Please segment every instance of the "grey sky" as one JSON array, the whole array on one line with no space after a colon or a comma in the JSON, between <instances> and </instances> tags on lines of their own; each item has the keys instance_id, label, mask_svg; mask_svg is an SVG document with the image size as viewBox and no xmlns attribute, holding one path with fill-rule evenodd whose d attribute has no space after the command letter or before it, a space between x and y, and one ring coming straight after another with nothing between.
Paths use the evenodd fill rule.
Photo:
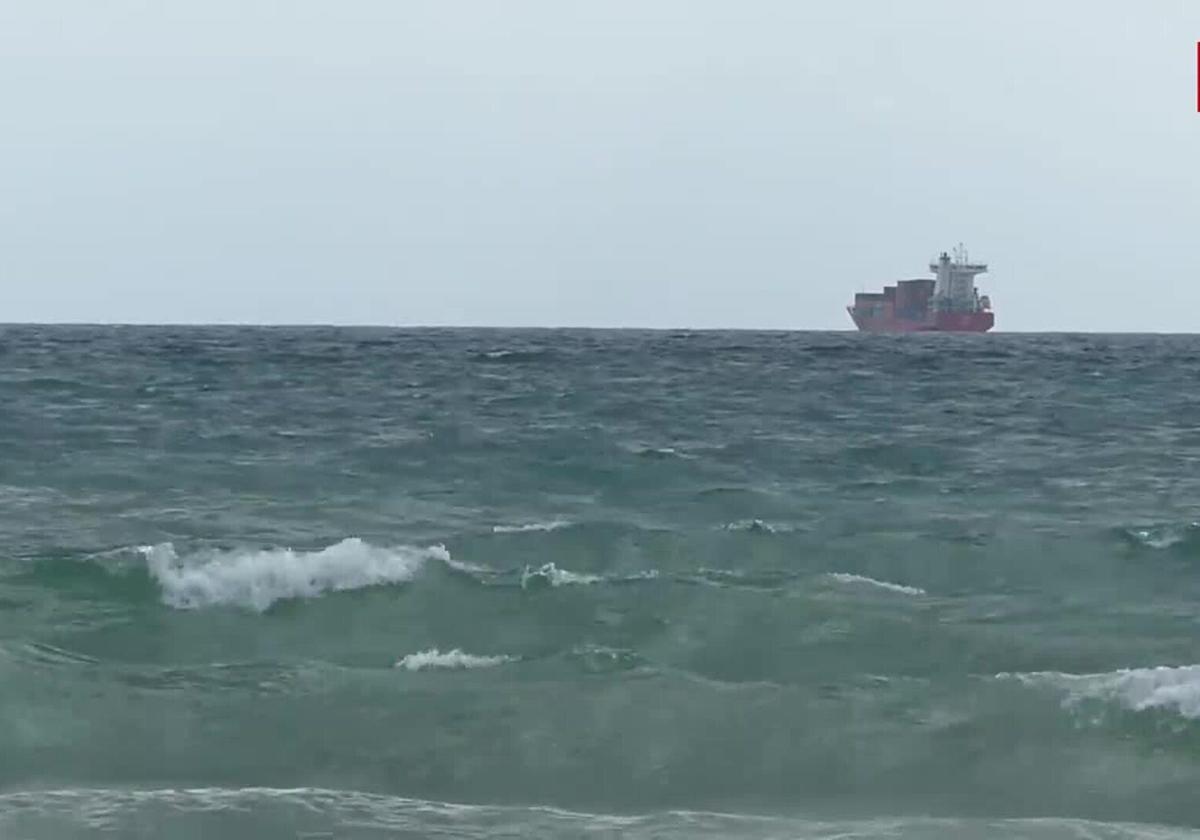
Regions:
<instances>
[{"instance_id":1,"label":"grey sky","mask_svg":"<svg viewBox=\"0 0 1200 840\"><path fill-rule=\"evenodd\" d=\"M0 321L232 322L850 328L844 308L854 292L925 272L929 257L961 240L993 269L979 284L995 301L998 330L1200 330L1200 116L1196 112L1196 42L1200 37L1200 0L1007 0L1003 2L796 0L508 0L501 2L390 0L0 0Z\"/></svg>"}]
</instances>

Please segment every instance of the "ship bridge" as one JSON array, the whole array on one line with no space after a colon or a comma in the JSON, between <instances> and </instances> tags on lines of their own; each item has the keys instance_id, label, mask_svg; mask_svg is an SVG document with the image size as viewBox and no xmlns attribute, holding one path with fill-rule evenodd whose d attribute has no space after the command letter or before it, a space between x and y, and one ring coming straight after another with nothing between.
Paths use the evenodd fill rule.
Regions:
<instances>
[{"instance_id":1,"label":"ship bridge","mask_svg":"<svg viewBox=\"0 0 1200 840\"><path fill-rule=\"evenodd\" d=\"M981 300L975 287L975 277L988 271L987 264L970 262L965 249L960 243L952 255L944 252L934 261L930 263L929 268L936 276L933 304L935 310L954 312L976 312L986 308L986 301Z\"/></svg>"}]
</instances>

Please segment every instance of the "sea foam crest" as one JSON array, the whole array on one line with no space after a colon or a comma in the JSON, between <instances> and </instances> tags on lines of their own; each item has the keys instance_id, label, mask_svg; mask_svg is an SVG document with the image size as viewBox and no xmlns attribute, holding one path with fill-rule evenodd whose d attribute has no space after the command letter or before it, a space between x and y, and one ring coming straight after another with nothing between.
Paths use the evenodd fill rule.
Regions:
<instances>
[{"instance_id":1,"label":"sea foam crest","mask_svg":"<svg viewBox=\"0 0 1200 840\"><path fill-rule=\"evenodd\" d=\"M534 522L519 524L500 524L492 526L492 533L503 534L537 532L547 532L569 527L570 523L566 520L556 519L544 522Z\"/></svg>"},{"instance_id":2,"label":"sea foam crest","mask_svg":"<svg viewBox=\"0 0 1200 840\"><path fill-rule=\"evenodd\" d=\"M776 534L790 531L794 529L787 525L767 522L760 519L748 519L731 522L724 525L723 529L727 531L757 533Z\"/></svg>"},{"instance_id":3,"label":"sea foam crest","mask_svg":"<svg viewBox=\"0 0 1200 840\"><path fill-rule=\"evenodd\" d=\"M830 573L829 578L845 584L855 584L864 585L904 594L917 596L927 594L925 590L920 588L879 580L865 576L849 573Z\"/></svg>"},{"instance_id":4,"label":"sea foam crest","mask_svg":"<svg viewBox=\"0 0 1200 840\"><path fill-rule=\"evenodd\" d=\"M278 600L315 597L326 592L350 590L376 585L401 583L412 579L429 558L449 563L449 554L443 546L424 548L406 547L384 548L372 546L357 538L349 538L319 550L305 552L281 548L253 550L205 551L180 557L171 543L142 547L148 570L161 588L163 601L172 607L190 609L219 605L236 605L264 611Z\"/></svg>"},{"instance_id":5,"label":"sea foam crest","mask_svg":"<svg viewBox=\"0 0 1200 840\"><path fill-rule=\"evenodd\" d=\"M1192 522L1184 525L1164 525L1126 529L1125 533L1132 541L1143 546L1154 549L1166 549L1187 542L1200 536L1200 523Z\"/></svg>"},{"instance_id":6,"label":"sea foam crest","mask_svg":"<svg viewBox=\"0 0 1200 840\"><path fill-rule=\"evenodd\" d=\"M612 584L625 584L657 580L659 576L658 570L647 570L622 576L595 575L574 572L557 567L552 561L535 568L527 566L521 572L520 584L523 589L534 588L547 585L554 587L573 585L586 585L603 583Z\"/></svg>"},{"instance_id":7,"label":"sea foam crest","mask_svg":"<svg viewBox=\"0 0 1200 840\"><path fill-rule=\"evenodd\" d=\"M595 584L600 582L604 579L599 576L572 572L568 570L558 568L552 561L537 568L526 567L522 572L521 579L521 588L527 588L532 585L545 584L553 586Z\"/></svg>"},{"instance_id":8,"label":"sea foam crest","mask_svg":"<svg viewBox=\"0 0 1200 840\"><path fill-rule=\"evenodd\" d=\"M1144 711L1152 709L1173 709L1186 718L1200 719L1200 664L1174 667L1166 666L1117 670L1112 672L1091 674L1073 674L1057 672L1042 672L996 675L1002 679L1015 679L1027 685L1044 685L1066 692L1065 706L1076 706L1088 700L1116 702L1132 711Z\"/></svg>"},{"instance_id":9,"label":"sea foam crest","mask_svg":"<svg viewBox=\"0 0 1200 840\"><path fill-rule=\"evenodd\" d=\"M514 661L514 657L502 655L489 656L468 654L457 648L444 653L435 648L407 655L395 663L394 667L414 671L433 669L470 669L492 667Z\"/></svg>"}]
</instances>

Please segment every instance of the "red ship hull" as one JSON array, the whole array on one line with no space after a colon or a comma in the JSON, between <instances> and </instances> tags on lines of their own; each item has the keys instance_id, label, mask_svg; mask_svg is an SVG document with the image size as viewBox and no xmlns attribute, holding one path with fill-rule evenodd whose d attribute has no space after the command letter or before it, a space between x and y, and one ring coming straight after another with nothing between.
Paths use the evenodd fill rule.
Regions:
<instances>
[{"instance_id":1,"label":"red ship hull","mask_svg":"<svg viewBox=\"0 0 1200 840\"><path fill-rule=\"evenodd\" d=\"M919 332L964 332L979 333L986 332L994 327L994 314L990 311L964 312L940 312L921 319L911 319L883 316L870 317L860 313L852 306L847 309L858 330L865 332L896 333Z\"/></svg>"}]
</instances>

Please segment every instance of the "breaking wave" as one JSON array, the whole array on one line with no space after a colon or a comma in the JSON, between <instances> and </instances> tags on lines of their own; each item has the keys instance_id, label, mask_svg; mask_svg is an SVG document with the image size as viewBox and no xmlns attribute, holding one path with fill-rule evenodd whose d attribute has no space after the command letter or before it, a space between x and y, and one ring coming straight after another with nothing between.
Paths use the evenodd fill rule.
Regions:
<instances>
[{"instance_id":1,"label":"breaking wave","mask_svg":"<svg viewBox=\"0 0 1200 840\"><path fill-rule=\"evenodd\" d=\"M728 523L721 528L727 531L772 534L788 533L795 530L794 526L784 524L767 522L760 519L747 519Z\"/></svg>"},{"instance_id":2,"label":"breaking wave","mask_svg":"<svg viewBox=\"0 0 1200 840\"><path fill-rule=\"evenodd\" d=\"M587 585L603 583L628 583L640 581L655 580L660 576L656 569L625 576L610 576L579 573L559 568L551 561L537 568L525 567L521 573L520 582L521 588L526 589L548 586L555 587L571 585Z\"/></svg>"},{"instance_id":3,"label":"breaking wave","mask_svg":"<svg viewBox=\"0 0 1200 840\"><path fill-rule=\"evenodd\" d=\"M435 648L424 651L407 655L395 663L394 667L414 671L433 669L460 670L492 667L515 661L514 657L502 655L486 656L467 654L457 648L444 653Z\"/></svg>"},{"instance_id":4,"label":"breaking wave","mask_svg":"<svg viewBox=\"0 0 1200 840\"><path fill-rule=\"evenodd\" d=\"M552 561L537 568L526 567L522 572L521 579L521 588L528 588L539 585L561 586L566 585L582 585L600 583L605 579L601 576L577 573L558 568Z\"/></svg>"},{"instance_id":5,"label":"breaking wave","mask_svg":"<svg viewBox=\"0 0 1200 840\"><path fill-rule=\"evenodd\" d=\"M1154 709L1172 710L1189 719L1200 719L1200 664L1174 667L1168 666L1117 670L1112 672L1089 674L1074 674L1058 672L1039 672L996 675L1000 679L1014 679L1026 685L1048 687L1065 693L1064 705L1070 707L1078 706L1088 701L1114 702L1130 710L1139 712Z\"/></svg>"},{"instance_id":6,"label":"breaking wave","mask_svg":"<svg viewBox=\"0 0 1200 840\"><path fill-rule=\"evenodd\" d=\"M565 520L556 519L545 522L535 522L520 524L501 524L492 526L492 532L498 534L504 534L538 532L549 532L569 527L571 523Z\"/></svg>"},{"instance_id":7,"label":"breaking wave","mask_svg":"<svg viewBox=\"0 0 1200 840\"><path fill-rule=\"evenodd\" d=\"M489 363L509 363L536 362L552 358L552 353L545 349L500 349L478 352L474 354L474 360Z\"/></svg>"},{"instance_id":8,"label":"breaking wave","mask_svg":"<svg viewBox=\"0 0 1200 840\"><path fill-rule=\"evenodd\" d=\"M853 584L870 586L894 592L915 596L927 594L926 590L920 588L876 579L865 576L849 573L830 573L829 577L837 582L845 584Z\"/></svg>"},{"instance_id":9,"label":"breaking wave","mask_svg":"<svg viewBox=\"0 0 1200 840\"><path fill-rule=\"evenodd\" d=\"M1137 545L1153 549L1167 549L1177 546L1188 544L1200 544L1200 523L1191 522L1182 525L1176 524L1158 525L1126 528L1121 531L1125 538Z\"/></svg>"},{"instance_id":10,"label":"breaking wave","mask_svg":"<svg viewBox=\"0 0 1200 840\"><path fill-rule=\"evenodd\" d=\"M171 543L141 547L148 571L161 589L163 602L178 609L193 609L222 605L233 605L264 611L279 600L314 597L327 592L351 590L377 585L402 583L412 579L428 559L450 562L449 553L441 545L427 548L404 547L386 548L374 547L357 538L349 538L320 550L306 552L282 548L251 550L211 550L180 556Z\"/></svg>"},{"instance_id":11,"label":"breaking wave","mask_svg":"<svg viewBox=\"0 0 1200 840\"><path fill-rule=\"evenodd\" d=\"M163 603L174 608L190 610L221 606L235 606L263 612L280 601L314 598L327 593L406 583L414 579L431 560L451 573L485 586L527 590L581 586L621 586L656 583L709 586L720 589L778 590L813 577L796 571L775 569L757 570L701 568L692 571L664 572L654 569L630 572L585 572L562 568L553 561L504 569L455 559L443 545L379 547L357 538L347 538L324 548L306 551L283 548L205 549L180 553L171 542L92 555L111 572L120 570L122 556L145 568ZM909 596L927 595L925 589L851 573L835 572L817 576L846 585L868 587ZM521 526L495 526L518 532L555 529L569 524L533 523Z\"/></svg>"},{"instance_id":12,"label":"breaking wave","mask_svg":"<svg viewBox=\"0 0 1200 840\"><path fill-rule=\"evenodd\" d=\"M213 788L129 789L86 788L21 791L0 794L0 830L19 836L140 836L147 825L158 826L163 836L294 836L298 837L387 836L521 837L536 840L567 837L616 836L638 840L761 840L783 837L802 837L821 840L855 837L864 840L936 840L969 837L985 840L1020 837L1030 840L1078 840L1083 837L1116 840L1162 840L1200 837L1196 830L1160 825L1093 821L1067 818L1005 819L927 817L887 817L826 821L794 817L678 810L635 814L589 813L548 806L486 805L403 798L368 792L314 788Z\"/></svg>"},{"instance_id":13,"label":"breaking wave","mask_svg":"<svg viewBox=\"0 0 1200 840\"><path fill-rule=\"evenodd\" d=\"M638 457L654 460L655 459L680 459L689 460L694 457L673 447L667 446L643 446L629 448Z\"/></svg>"}]
</instances>

